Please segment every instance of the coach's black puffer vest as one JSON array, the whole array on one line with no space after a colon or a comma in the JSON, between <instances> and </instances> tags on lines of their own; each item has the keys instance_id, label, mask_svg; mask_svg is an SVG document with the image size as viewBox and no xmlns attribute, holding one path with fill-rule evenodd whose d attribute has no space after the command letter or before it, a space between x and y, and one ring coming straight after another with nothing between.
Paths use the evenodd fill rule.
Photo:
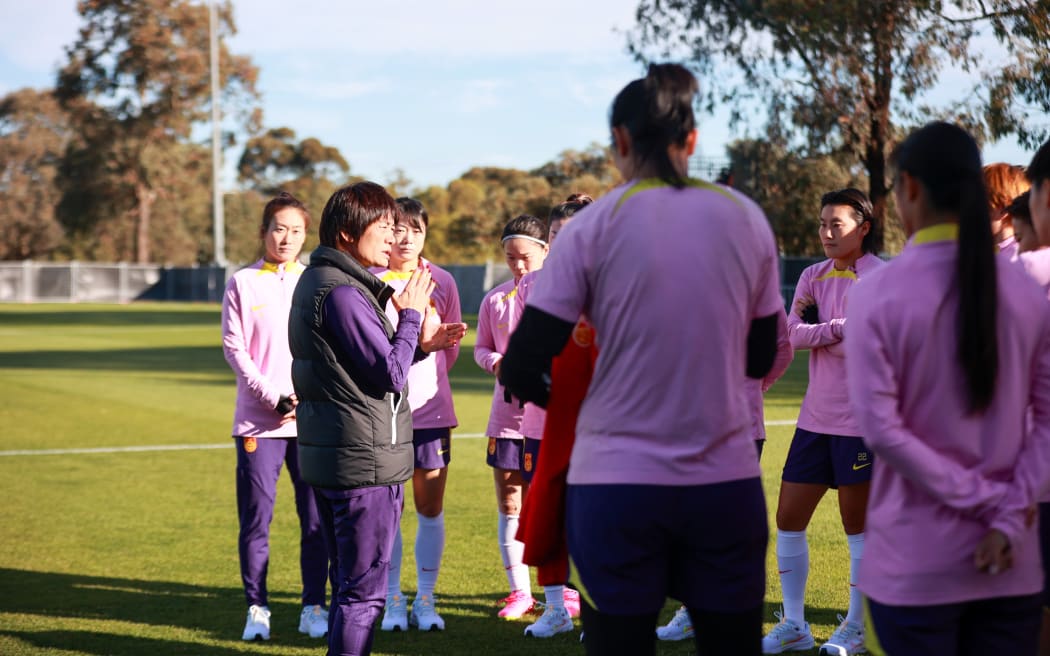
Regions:
<instances>
[{"instance_id":1,"label":"coach's black puffer vest","mask_svg":"<svg viewBox=\"0 0 1050 656\"><path fill-rule=\"evenodd\" d=\"M394 394L372 386L341 353L341 346L332 343L333 337L322 324L322 311L325 300L334 287L348 285L361 290L372 306L389 339L395 332L382 308L394 291L345 253L322 245L312 252L309 265L294 291L289 326L289 340L293 358L292 379L299 403L296 409L300 471L304 480L315 487L345 489L403 483L413 475L412 417L407 402L407 389Z\"/></svg>"}]
</instances>

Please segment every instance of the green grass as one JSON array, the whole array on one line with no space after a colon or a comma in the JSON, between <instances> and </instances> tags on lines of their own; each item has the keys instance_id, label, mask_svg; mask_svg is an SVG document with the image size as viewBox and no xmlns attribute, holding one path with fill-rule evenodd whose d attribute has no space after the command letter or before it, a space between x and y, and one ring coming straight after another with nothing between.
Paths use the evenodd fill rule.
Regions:
<instances>
[{"instance_id":1,"label":"green grass","mask_svg":"<svg viewBox=\"0 0 1050 656\"><path fill-rule=\"evenodd\" d=\"M323 643L298 635L298 532L290 483L282 478L272 531L269 581L274 638L266 644L239 641L245 611L237 564L233 445L218 450L0 456L0 654L124 655L320 654ZM234 379L221 355L217 305L134 305L128 306L0 305L0 369L5 397L0 405L0 451L160 445L228 444L234 397ZM449 628L443 633L376 634L375 654L581 654L577 632L542 641L522 638L523 623L497 620L494 603L507 593L495 539L496 517L490 470L484 465L484 439L456 439L446 499L447 549L438 589L440 608ZM819 643L829 635L847 602L848 557L833 497L821 503L810 531L811 561L807 614ZM486 423L493 380L473 364L471 335L452 374L461 433L482 433ZM804 354L767 397L767 419L794 420L806 384ZM771 518L792 426L771 426L763 466ZM780 594L772 548L769 553L768 624ZM414 541L415 516L409 499L403 527L407 546ZM692 654L689 643L660 643L658 654ZM406 545L405 589L414 591L414 567ZM669 602L660 619L667 620L676 606Z\"/></svg>"}]
</instances>

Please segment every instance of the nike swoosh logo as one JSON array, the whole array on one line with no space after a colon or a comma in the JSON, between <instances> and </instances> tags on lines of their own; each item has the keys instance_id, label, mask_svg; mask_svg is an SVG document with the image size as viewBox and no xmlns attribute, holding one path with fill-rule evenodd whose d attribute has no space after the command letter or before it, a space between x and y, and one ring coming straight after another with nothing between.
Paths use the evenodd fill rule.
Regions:
<instances>
[{"instance_id":1,"label":"nike swoosh logo","mask_svg":"<svg viewBox=\"0 0 1050 656\"><path fill-rule=\"evenodd\" d=\"M860 465L859 465L855 463L852 467L854 471L857 471L866 467L871 466L871 462Z\"/></svg>"}]
</instances>

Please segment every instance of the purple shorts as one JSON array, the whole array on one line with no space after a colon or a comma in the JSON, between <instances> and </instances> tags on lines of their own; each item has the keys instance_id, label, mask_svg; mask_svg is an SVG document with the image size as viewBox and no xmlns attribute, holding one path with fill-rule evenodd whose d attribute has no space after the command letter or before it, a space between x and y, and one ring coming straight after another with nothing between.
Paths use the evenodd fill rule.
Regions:
<instances>
[{"instance_id":1,"label":"purple shorts","mask_svg":"<svg viewBox=\"0 0 1050 656\"><path fill-rule=\"evenodd\" d=\"M1040 542L1044 573L1043 605L1050 610L1050 503L1039 503L1039 510Z\"/></svg>"},{"instance_id":2,"label":"purple shorts","mask_svg":"<svg viewBox=\"0 0 1050 656\"><path fill-rule=\"evenodd\" d=\"M728 613L760 608L765 594L765 564L768 530L765 500L759 477L709 485L689 486L631 485L568 485L566 526L570 554L589 597L600 612L616 615L638 615L659 612L669 595L692 608Z\"/></svg>"},{"instance_id":3,"label":"purple shorts","mask_svg":"<svg viewBox=\"0 0 1050 656\"><path fill-rule=\"evenodd\" d=\"M451 428L440 428L418 429L413 431L414 456L414 468L419 469L425 469L430 470L446 468L449 464L451 459Z\"/></svg>"},{"instance_id":4,"label":"purple shorts","mask_svg":"<svg viewBox=\"0 0 1050 656\"><path fill-rule=\"evenodd\" d=\"M486 460L487 464L491 467L498 469L514 471L520 471L523 460L524 438L501 438L489 437Z\"/></svg>"},{"instance_id":5,"label":"purple shorts","mask_svg":"<svg viewBox=\"0 0 1050 656\"><path fill-rule=\"evenodd\" d=\"M782 480L787 482L826 485L832 488L871 482L874 455L859 437L819 434L800 428L796 428L783 471Z\"/></svg>"},{"instance_id":6,"label":"purple shorts","mask_svg":"<svg viewBox=\"0 0 1050 656\"><path fill-rule=\"evenodd\" d=\"M522 473L523 479L526 483L531 482L538 462L541 440L525 437L522 450L522 458L520 464L520 469Z\"/></svg>"},{"instance_id":7,"label":"purple shorts","mask_svg":"<svg viewBox=\"0 0 1050 656\"><path fill-rule=\"evenodd\" d=\"M990 598L952 604L925 606L889 606L866 598L867 618L867 639L869 646L877 640L883 653L898 656L949 654L964 656L986 656L996 654L1036 654L1041 620L1041 594L1027 596Z\"/></svg>"}]
</instances>

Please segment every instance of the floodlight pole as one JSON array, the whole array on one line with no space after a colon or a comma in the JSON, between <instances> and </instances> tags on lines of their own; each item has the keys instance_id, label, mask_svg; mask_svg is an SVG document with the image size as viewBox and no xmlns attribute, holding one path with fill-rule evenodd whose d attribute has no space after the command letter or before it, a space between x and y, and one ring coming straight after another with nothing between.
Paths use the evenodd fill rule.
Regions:
<instances>
[{"instance_id":1,"label":"floodlight pole","mask_svg":"<svg viewBox=\"0 0 1050 656\"><path fill-rule=\"evenodd\" d=\"M213 0L209 4L210 62L211 92L212 150L213 239L214 245L214 263L218 266L226 266L223 193L221 187L222 150L221 143L220 77L219 72L219 48L217 3Z\"/></svg>"}]
</instances>

